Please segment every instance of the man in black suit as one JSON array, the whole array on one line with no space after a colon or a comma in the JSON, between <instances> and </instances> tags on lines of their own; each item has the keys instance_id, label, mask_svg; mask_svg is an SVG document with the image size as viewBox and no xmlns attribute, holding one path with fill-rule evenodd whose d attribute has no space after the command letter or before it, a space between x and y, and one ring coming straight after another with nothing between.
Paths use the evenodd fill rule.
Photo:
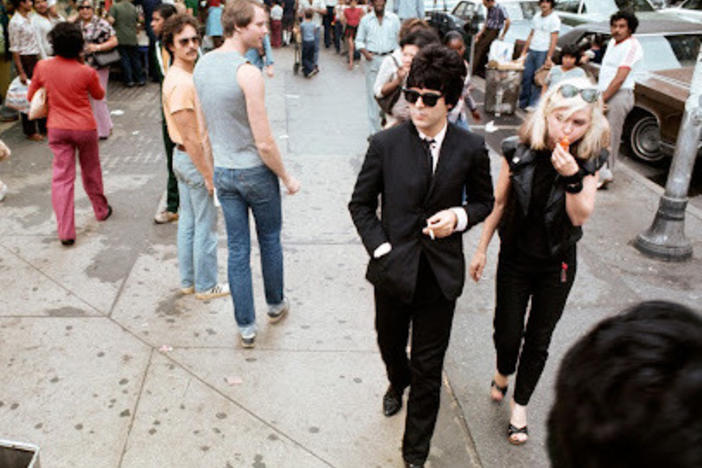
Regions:
<instances>
[{"instance_id":1,"label":"man in black suit","mask_svg":"<svg viewBox=\"0 0 702 468\"><path fill-rule=\"evenodd\" d=\"M375 134L372 138L349 205L353 221L370 256L366 277L375 286L376 326L379 348L391 383L383 399L384 415L391 416L401 409L404 388L410 387L402 455L407 466L422 466L427 458L439 406L443 360L448 343L456 298L461 294L465 276L465 264L462 246L462 233L485 218L492 210L493 194L488 155L482 138L447 122L447 113L460 97L465 71L462 61L454 51L440 45L430 45L420 51L413 60L404 93L410 105L411 121ZM410 324L412 333L410 358L406 353ZM381 199L381 217L377 216L378 194Z\"/></svg>"}]
</instances>

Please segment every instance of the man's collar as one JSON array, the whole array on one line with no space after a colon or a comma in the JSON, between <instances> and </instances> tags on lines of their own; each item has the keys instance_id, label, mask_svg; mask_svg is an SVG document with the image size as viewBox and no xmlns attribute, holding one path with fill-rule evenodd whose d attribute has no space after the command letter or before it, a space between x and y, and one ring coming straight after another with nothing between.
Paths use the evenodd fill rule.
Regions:
<instances>
[{"instance_id":1,"label":"man's collar","mask_svg":"<svg viewBox=\"0 0 702 468\"><path fill-rule=\"evenodd\" d=\"M434 137L430 137L423 133L421 130L417 129L418 134L421 139L425 140L429 140L433 139L440 148L447 132L448 124L448 120L446 120L442 128Z\"/></svg>"}]
</instances>

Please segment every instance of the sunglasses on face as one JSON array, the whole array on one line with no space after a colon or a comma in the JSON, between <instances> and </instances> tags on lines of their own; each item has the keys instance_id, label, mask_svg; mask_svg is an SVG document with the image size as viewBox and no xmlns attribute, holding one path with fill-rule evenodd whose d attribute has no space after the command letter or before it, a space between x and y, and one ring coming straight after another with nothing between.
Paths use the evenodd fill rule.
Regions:
<instances>
[{"instance_id":1,"label":"sunglasses on face","mask_svg":"<svg viewBox=\"0 0 702 468\"><path fill-rule=\"evenodd\" d=\"M566 98L571 98L575 96L579 93L583 100L588 103L592 103L596 102L599 97L600 93L597 89L591 88L579 89L573 85L567 84L560 87L559 91L562 96Z\"/></svg>"},{"instance_id":2,"label":"sunglasses on face","mask_svg":"<svg viewBox=\"0 0 702 468\"><path fill-rule=\"evenodd\" d=\"M423 104L428 107L434 107L443 94L430 92L426 93L421 93L417 91L405 88L403 89L405 100L410 103L415 104L421 96Z\"/></svg>"},{"instance_id":3,"label":"sunglasses on face","mask_svg":"<svg viewBox=\"0 0 702 468\"><path fill-rule=\"evenodd\" d=\"M80 6L79 5L78 10L91 9L92 9L92 6L86 5L82 6Z\"/></svg>"},{"instance_id":4,"label":"sunglasses on face","mask_svg":"<svg viewBox=\"0 0 702 468\"><path fill-rule=\"evenodd\" d=\"M191 41L195 46L199 45L200 41L200 37L196 36L191 37L179 39L178 43L183 47L187 46Z\"/></svg>"}]
</instances>

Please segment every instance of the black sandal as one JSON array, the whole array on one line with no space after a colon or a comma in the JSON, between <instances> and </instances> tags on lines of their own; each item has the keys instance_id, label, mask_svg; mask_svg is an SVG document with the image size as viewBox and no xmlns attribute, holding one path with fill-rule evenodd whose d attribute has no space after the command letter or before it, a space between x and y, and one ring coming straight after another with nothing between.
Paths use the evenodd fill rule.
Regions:
<instances>
[{"instance_id":1,"label":"black sandal","mask_svg":"<svg viewBox=\"0 0 702 468\"><path fill-rule=\"evenodd\" d=\"M502 401L508 390L508 385L501 387L497 385L494 379L493 378L490 385L491 389L494 388L502 394L502 398L498 400L493 399L493 401L500 402Z\"/></svg>"},{"instance_id":2,"label":"black sandal","mask_svg":"<svg viewBox=\"0 0 702 468\"><path fill-rule=\"evenodd\" d=\"M528 426L521 427L523 428L518 428L510 423L507 430L508 440L511 444L516 446L524 444L528 441ZM515 439L511 437L516 434L523 434L527 436L527 438L523 440Z\"/></svg>"}]
</instances>

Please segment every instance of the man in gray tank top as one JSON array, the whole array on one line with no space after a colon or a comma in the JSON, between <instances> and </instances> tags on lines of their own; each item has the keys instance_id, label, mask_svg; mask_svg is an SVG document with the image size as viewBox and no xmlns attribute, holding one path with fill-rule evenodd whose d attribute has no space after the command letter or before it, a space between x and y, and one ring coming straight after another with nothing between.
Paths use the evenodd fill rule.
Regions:
<instances>
[{"instance_id":1,"label":"man in gray tank top","mask_svg":"<svg viewBox=\"0 0 702 468\"><path fill-rule=\"evenodd\" d=\"M243 58L247 49L261 47L263 38L267 33L267 16L261 4L251 0L237 0L226 6L222 14L224 42L219 48L201 57L194 70L194 81L207 126L214 159L214 184L225 218L229 250L228 263L229 281L234 307L235 318L240 331L242 347L254 347L257 329L251 280L249 211L253 212L259 243L269 321L276 323L289 311L289 303L283 294L283 260L280 236L282 220L279 178L291 195L300 189L300 183L287 172L272 134L264 103L264 84L261 72Z\"/></svg>"}]
</instances>

